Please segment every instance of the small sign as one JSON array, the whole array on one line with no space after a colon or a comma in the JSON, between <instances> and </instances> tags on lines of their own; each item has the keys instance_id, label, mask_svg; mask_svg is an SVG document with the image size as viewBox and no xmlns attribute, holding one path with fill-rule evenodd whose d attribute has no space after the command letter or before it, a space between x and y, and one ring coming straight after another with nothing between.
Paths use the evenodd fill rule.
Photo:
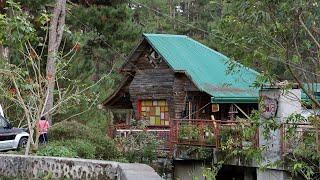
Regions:
<instances>
[{"instance_id":1,"label":"small sign","mask_svg":"<svg viewBox=\"0 0 320 180\"><path fill-rule=\"evenodd\" d=\"M218 112L219 110L219 104L212 104L212 112Z\"/></svg>"},{"instance_id":2,"label":"small sign","mask_svg":"<svg viewBox=\"0 0 320 180\"><path fill-rule=\"evenodd\" d=\"M275 117L278 107L278 101L276 99L265 96L263 96L262 99L261 107L260 107L262 111L262 116L267 119Z\"/></svg>"}]
</instances>

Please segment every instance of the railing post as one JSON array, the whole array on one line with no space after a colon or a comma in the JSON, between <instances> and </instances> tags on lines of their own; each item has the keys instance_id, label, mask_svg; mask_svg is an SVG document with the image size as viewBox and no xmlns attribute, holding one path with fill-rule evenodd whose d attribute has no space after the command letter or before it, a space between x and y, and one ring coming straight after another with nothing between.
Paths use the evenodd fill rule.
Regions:
<instances>
[{"instance_id":1,"label":"railing post","mask_svg":"<svg viewBox=\"0 0 320 180\"><path fill-rule=\"evenodd\" d=\"M200 144L202 145L206 144L204 142L205 131L204 130L204 122L200 120Z\"/></svg>"},{"instance_id":2,"label":"railing post","mask_svg":"<svg viewBox=\"0 0 320 180\"><path fill-rule=\"evenodd\" d=\"M316 127L316 137L317 151L319 154L320 150L320 145L319 142L320 144L319 139L319 129L320 128Z\"/></svg>"},{"instance_id":3,"label":"railing post","mask_svg":"<svg viewBox=\"0 0 320 180\"><path fill-rule=\"evenodd\" d=\"M285 141L285 138L284 140L285 136L284 137L285 133L284 131L285 127L284 129L285 124L283 122L280 127L280 131L281 135L280 133L281 137L281 142L280 140L281 144L281 148L280 146L281 150L281 154L283 157L284 153L285 149L284 150L285 146L284 148L285 144L284 145Z\"/></svg>"},{"instance_id":4,"label":"railing post","mask_svg":"<svg viewBox=\"0 0 320 180\"><path fill-rule=\"evenodd\" d=\"M178 132L178 121L175 119L170 119L170 124L169 122L170 128L170 134L169 132L170 136L169 134L170 138L169 137L170 141L170 153L172 157L174 154L174 150L176 149L174 149L177 144L178 140L177 141L178 136L177 138Z\"/></svg>"},{"instance_id":5,"label":"railing post","mask_svg":"<svg viewBox=\"0 0 320 180\"><path fill-rule=\"evenodd\" d=\"M220 148L221 138L220 136L221 132L220 133L221 129L221 122L216 121L215 133L216 139L216 148Z\"/></svg>"}]
</instances>

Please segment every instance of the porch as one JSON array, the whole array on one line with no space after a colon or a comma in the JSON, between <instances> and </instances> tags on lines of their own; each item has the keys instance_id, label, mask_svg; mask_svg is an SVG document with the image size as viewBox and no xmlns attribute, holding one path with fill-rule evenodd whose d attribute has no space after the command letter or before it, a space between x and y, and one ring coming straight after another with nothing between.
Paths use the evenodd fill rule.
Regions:
<instances>
[{"instance_id":1,"label":"porch","mask_svg":"<svg viewBox=\"0 0 320 180\"><path fill-rule=\"evenodd\" d=\"M164 155L167 157L177 157L181 154L180 147L198 147L214 149L221 149L228 139L231 138L235 139L233 146L239 148L254 147L258 147L258 131L255 131L245 137L243 135L243 130L249 126L253 126L253 124L246 121L234 121L199 119L170 119L169 126L146 126L142 128L125 124L121 124L109 126L109 136L112 138L125 138L143 132L153 134L160 143L158 150L159 154Z\"/></svg>"},{"instance_id":2,"label":"porch","mask_svg":"<svg viewBox=\"0 0 320 180\"><path fill-rule=\"evenodd\" d=\"M109 135L111 138L120 137L124 138L143 132L149 133L154 135L160 143L158 150L163 156L163 152L166 152L168 157L178 157L180 153L178 149L183 146L192 147L199 147L220 150L227 144L235 148L243 149L254 148L259 148L259 125L248 121L249 120L237 120L233 121L201 119L170 119L169 126L146 126L142 128L125 124L121 124L109 126ZM279 128L280 134L281 151L282 157L292 153L295 147L300 146L312 146L312 150L320 152L320 130L307 123L282 123L280 130ZM228 142L231 138L233 142ZM307 139L307 142L303 141Z\"/></svg>"}]
</instances>

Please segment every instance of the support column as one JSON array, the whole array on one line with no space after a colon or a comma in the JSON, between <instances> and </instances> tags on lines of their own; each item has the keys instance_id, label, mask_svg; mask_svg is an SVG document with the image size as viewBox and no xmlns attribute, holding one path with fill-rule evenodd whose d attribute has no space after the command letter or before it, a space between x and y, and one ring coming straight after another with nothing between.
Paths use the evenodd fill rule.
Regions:
<instances>
[{"instance_id":1,"label":"support column","mask_svg":"<svg viewBox=\"0 0 320 180\"><path fill-rule=\"evenodd\" d=\"M254 172L250 169L245 167L244 170L244 180L254 180L255 179L254 176Z\"/></svg>"},{"instance_id":2,"label":"support column","mask_svg":"<svg viewBox=\"0 0 320 180\"><path fill-rule=\"evenodd\" d=\"M295 113L301 113L301 90L296 87L288 90L283 90L283 85L277 85L265 87L260 90L260 101L259 108L262 112L262 121L266 121L274 119L276 123L281 123L285 122L286 118ZM282 159L282 134L281 129L276 129L275 131L271 131L268 139L264 135L264 130L263 126L259 126L259 146L267 148L263 156L263 165L274 163ZM273 169L265 169L264 171L257 169L257 180L266 180L264 179L273 180L281 180L287 179L287 172L283 170L283 167L276 167Z\"/></svg>"}]
</instances>

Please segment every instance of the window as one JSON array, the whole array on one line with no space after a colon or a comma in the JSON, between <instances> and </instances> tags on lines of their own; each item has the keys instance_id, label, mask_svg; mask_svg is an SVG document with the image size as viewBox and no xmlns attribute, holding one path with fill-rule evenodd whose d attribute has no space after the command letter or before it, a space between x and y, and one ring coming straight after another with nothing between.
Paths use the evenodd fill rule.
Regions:
<instances>
[{"instance_id":1,"label":"window","mask_svg":"<svg viewBox=\"0 0 320 180\"><path fill-rule=\"evenodd\" d=\"M6 122L5 118L0 115L0 128L6 128L8 125L7 120Z\"/></svg>"},{"instance_id":2,"label":"window","mask_svg":"<svg viewBox=\"0 0 320 180\"><path fill-rule=\"evenodd\" d=\"M139 110L141 118L149 121L150 123L150 125L169 125L169 116L168 105L166 100L142 100L140 101L139 102Z\"/></svg>"}]
</instances>

